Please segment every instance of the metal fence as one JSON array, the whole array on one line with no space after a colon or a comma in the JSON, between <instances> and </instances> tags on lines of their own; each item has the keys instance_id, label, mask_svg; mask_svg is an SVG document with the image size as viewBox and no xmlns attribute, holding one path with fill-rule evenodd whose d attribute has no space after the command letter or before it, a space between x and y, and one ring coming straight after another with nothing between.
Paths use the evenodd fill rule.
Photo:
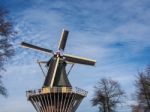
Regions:
<instances>
[{"instance_id":1,"label":"metal fence","mask_svg":"<svg viewBox=\"0 0 150 112\"><path fill-rule=\"evenodd\" d=\"M40 94L49 93L74 93L79 94L84 96L88 96L87 95L88 92L84 90L77 87L74 88L70 87L55 87L51 88L47 87L43 87L45 88L34 90L32 90L26 91L26 96L28 97L32 95Z\"/></svg>"}]
</instances>

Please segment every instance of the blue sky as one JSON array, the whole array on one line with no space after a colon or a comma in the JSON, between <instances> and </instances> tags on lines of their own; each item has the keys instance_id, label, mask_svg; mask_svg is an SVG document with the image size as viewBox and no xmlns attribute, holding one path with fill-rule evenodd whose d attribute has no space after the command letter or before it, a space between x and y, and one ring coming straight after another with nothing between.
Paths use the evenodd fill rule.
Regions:
<instances>
[{"instance_id":1,"label":"blue sky","mask_svg":"<svg viewBox=\"0 0 150 112\"><path fill-rule=\"evenodd\" d=\"M130 112L129 105L134 102L130 95L134 93L134 83L135 77L138 71L142 71L150 62L150 1L148 0L83 0L10 0L8 1L4 0L0 0L0 5L7 8L10 12L10 16L14 24L15 29L18 33L16 37L13 40L14 47L16 50L16 56L5 66L8 68L4 75L3 81L7 88L10 96L6 99L1 96L0 107L2 112L35 112L35 111L31 104L26 100L25 91L31 89L41 88L44 78L40 69L36 62L37 59L42 60L48 60L50 56L30 50L21 48L19 44L23 41L38 45L55 50L57 49L58 42L63 28L68 29L70 32L65 51L67 53L81 56L97 60L96 66L92 67L80 65L76 65L69 75L69 79L73 85L89 91L88 96L84 100L77 111L78 112L96 112L98 108L93 108L90 103L93 93L93 87L99 79L104 77L111 78L120 82L121 85L126 92L128 97L122 108L117 111L120 112Z\"/></svg>"}]
</instances>

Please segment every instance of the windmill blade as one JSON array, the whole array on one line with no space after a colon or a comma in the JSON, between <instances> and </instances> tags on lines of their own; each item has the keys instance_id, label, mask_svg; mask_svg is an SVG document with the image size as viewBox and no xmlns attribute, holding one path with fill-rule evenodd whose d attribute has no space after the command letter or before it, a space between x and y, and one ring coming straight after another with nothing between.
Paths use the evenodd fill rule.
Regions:
<instances>
[{"instance_id":1,"label":"windmill blade","mask_svg":"<svg viewBox=\"0 0 150 112\"><path fill-rule=\"evenodd\" d=\"M41 61L37 60L37 63L41 63L44 64L48 62L49 61Z\"/></svg>"},{"instance_id":2,"label":"windmill blade","mask_svg":"<svg viewBox=\"0 0 150 112\"><path fill-rule=\"evenodd\" d=\"M93 60L81 57L67 54L64 54L64 57L66 60L67 61L75 63L89 65L94 66L96 62L97 61Z\"/></svg>"},{"instance_id":3,"label":"windmill blade","mask_svg":"<svg viewBox=\"0 0 150 112\"><path fill-rule=\"evenodd\" d=\"M61 58L57 57L59 58L53 59L53 57L50 63L47 75L44 82L43 87L49 87L47 86L53 87L53 85L55 78L57 70L59 63L59 59Z\"/></svg>"},{"instance_id":4,"label":"windmill blade","mask_svg":"<svg viewBox=\"0 0 150 112\"><path fill-rule=\"evenodd\" d=\"M48 49L36 46L25 42L22 42L21 44L23 47L30 48L34 50L42 51L43 52L48 53L52 53L53 55L53 51Z\"/></svg>"},{"instance_id":5,"label":"windmill blade","mask_svg":"<svg viewBox=\"0 0 150 112\"><path fill-rule=\"evenodd\" d=\"M55 77L59 63L60 58L58 56L55 64L54 67L54 69L51 81L50 86L51 87L53 87L53 85Z\"/></svg>"},{"instance_id":6,"label":"windmill blade","mask_svg":"<svg viewBox=\"0 0 150 112\"><path fill-rule=\"evenodd\" d=\"M63 50L64 51L66 44L67 39L69 31L65 30L62 31L64 32L62 32L60 41L58 47L59 50Z\"/></svg>"}]
</instances>

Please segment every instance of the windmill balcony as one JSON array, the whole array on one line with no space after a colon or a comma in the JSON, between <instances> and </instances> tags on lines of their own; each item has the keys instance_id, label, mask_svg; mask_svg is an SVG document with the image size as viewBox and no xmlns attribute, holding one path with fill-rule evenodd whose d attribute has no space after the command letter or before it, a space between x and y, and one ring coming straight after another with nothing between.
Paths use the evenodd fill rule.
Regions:
<instances>
[{"instance_id":1,"label":"windmill balcony","mask_svg":"<svg viewBox=\"0 0 150 112\"><path fill-rule=\"evenodd\" d=\"M31 90L26 92L27 97L28 101L30 101L36 110L38 112L75 112L80 104L84 97L87 96L87 91L85 91L79 88L75 87L76 88L68 87L55 87L51 88L47 87L48 88L44 88L36 90Z\"/></svg>"},{"instance_id":2,"label":"windmill balcony","mask_svg":"<svg viewBox=\"0 0 150 112\"><path fill-rule=\"evenodd\" d=\"M45 88L34 90L32 90L26 91L26 94L27 98L28 98L33 95L39 95L37 94L41 95L39 94L53 93L75 93L86 97L88 92L84 90L77 87L74 88L70 87L55 87L51 88L47 87L43 87Z\"/></svg>"}]
</instances>

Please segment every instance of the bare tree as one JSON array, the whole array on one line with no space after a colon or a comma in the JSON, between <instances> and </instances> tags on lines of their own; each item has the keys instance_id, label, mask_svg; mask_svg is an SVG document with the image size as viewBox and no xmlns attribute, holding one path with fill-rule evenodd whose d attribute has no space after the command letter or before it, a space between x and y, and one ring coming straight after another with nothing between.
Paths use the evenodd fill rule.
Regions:
<instances>
[{"instance_id":1,"label":"bare tree","mask_svg":"<svg viewBox=\"0 0 150 112\"><path fill-rule=\"evenodd\" d=\"M140 110L140 105L131 105L132 111L133 112L142 112L141 108Z\"/></svg>"},{"instance_id":2,"label":"bare tree","mask_svg":"<svg viewBox=\"0 0 150 112\"><path fill-rule=\"evenodd\" d=\"M150 66L148 66L146 70L143 72L139 72L136 80L136 91L137 101L140 108L142 110L145 112L150 112Z\"/></svg>"},{"instance_id":3,"label":"bare tree","mask_svg":"<svg viewBox=\"0 0 150 112\"><path fill-rule=\"evenodd\" d=\"M8 59L14 55L14 50L12 45L11 42L10 43L12 37L14 36L15 32L13 28L12 23L7 19L8 13L8 11L1 7L0 8L0 72L4 70L5 70L4 67L4 65ZM2 74L0 74L0 94L4 96L7 96L7 91L5 87L3 86L2 79Z\"/></svg>"},{"instance_id":4,"label":"bare tree","mask_svg":"<svg viewBox=\"0 0 150 112\"><path fill-rule=\"evenodd\" d=\"M91 101L92 101L92 105L94 106L98 106L99 107L99 111L102 112L114 112L117 106L118 103L119 105L122 101L122 99L125 94L123 90L121 89L120 84L116 81L109 79L103 78L105 79L101 79L98 83L94 88L95 88L95 94Z\"/></svg>"}]
</instances>

